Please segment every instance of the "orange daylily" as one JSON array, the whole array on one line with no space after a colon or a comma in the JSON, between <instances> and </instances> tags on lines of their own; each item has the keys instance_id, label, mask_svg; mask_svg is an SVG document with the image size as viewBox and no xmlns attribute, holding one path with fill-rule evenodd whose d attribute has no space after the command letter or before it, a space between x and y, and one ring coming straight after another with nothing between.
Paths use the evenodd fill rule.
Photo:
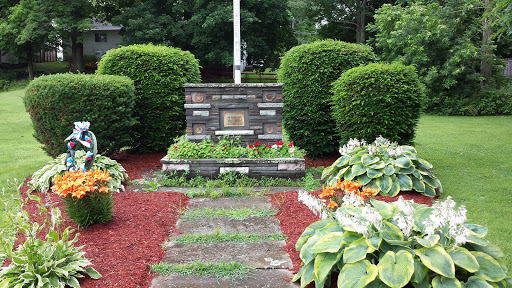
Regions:
<instances>
[{"instance_id":1,"label":"orange daylily","mask_svg":"<svg viewBox=\"0 0 512 288\"><path fill-rule=\"evenodd\" d=\"M362 186L362 185L356 182L347 180L343 180L345 181L341 182L340 187L344 190L350 192L357 192Z\"/></svg>"},{"instance_id":2,"label":"orange daylily","mask_svg":"<svg viewBox=\"0 0 512 288\"><path fill-rule=\"evenodd\" d=\"M338 207L338 204L331 199L329 199L329 204L326 206L330 209L335 209L333 208Z\"/></svg>"},{"instance_id":3,"label":"orange daylily","mask_svg":"<svg viewBox=\"0 0 512 288\"><path fill-rule=\"evenodd\" d=\"M88 193L100 192L101 193L108 193L110 189L102 185L109 182L112 179L107 171L101 171L87 171L67 172L62 176L57 176L55 179L55 183L52 187L53 193L57 194L63 197L70 195L75 198L81 199Z\"/></svg>"},{"instance_id":4,"label":"orange daylily","mask_svg":"<svg viewBox=\"0 0 512 288\"><path fill-rule=\"evenodd\" d=\"M320 193L319 198L325 199L326 198L333 196L335 192L333 187L327 187L323 186L323 190L321 194Z\"/></svg>"}]
</instances>

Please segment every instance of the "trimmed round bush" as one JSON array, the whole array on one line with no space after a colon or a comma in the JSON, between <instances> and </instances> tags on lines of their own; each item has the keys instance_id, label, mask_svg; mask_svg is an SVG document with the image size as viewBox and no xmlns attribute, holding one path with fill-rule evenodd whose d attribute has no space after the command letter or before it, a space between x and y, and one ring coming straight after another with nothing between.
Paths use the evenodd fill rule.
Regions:
<instances>
[{"instance_id":1,"label":"trimmed round bush","mask_svg":"<svg viewBox=\"0 0 512 288\"><path fill-rule=\"evenodd\" d=\"M279 81L283 83L283 125L291 140L298 146L306 150L308 155L315 158L321 155L337 151L339 141L335 129L335 123L331 111L332 91L332 84L344 71L376 60L376 57L369 46L330 40L326 40L294 47L286 53L282 60L278 75Z\"/></svg>"},{"instance_id":2,"label":"trimmed round bush","mask_svg":"<svg viewBox=\"0 0 512 288\"><path fill-rule=\"evenodd\" d=\"M136 103L135 116L139 122L134 127L132 131L132 148L139 152L146 153L157 151L166 151L177 136L184 135L186 126L184 104L185 104L184 83L196 83L200 82L199 62L190 52L170 47L150 45L132 45L108 51L98 64L97 74L121 75L130 77L134 82L136 93Z\"/></svg>"},{"instance_id":3,"label":"trimmed round bush","mask_svg":"<svg viewBox=\"0 0 512 288\"><path fill-rule=\"evenodd\" d=\"M26 90L24 101L26 109L30 115L35 131L34 137L43 145L43 149L49 155L54 157L67 151L67 147L64 141L74 130L74 122L87 121L91 123L90 130L96 135L98 147L98 153L109 155L130 144L130 130L136 122L133 116L135 101L135 91L133 81L127 77L102 75L70 74L41 75L30 83Z\"/></svg>"},{"instance_id":4,"label":"trimmed round bush","mask_svg":"<svg viewBox=\"0 0 512 288\"><path fill-rule=\"evenodd\" d=\"M342 143L347 143L351 138L366 139L373 139L383 136L391 141L401 144L412 144L420 113L424 87L419 80L414 67L397 63L391 64L374 63L364 66L356 67L345 72L334 84L334 105L333 109L339 135Z\"/></svg>"}]
</instances>

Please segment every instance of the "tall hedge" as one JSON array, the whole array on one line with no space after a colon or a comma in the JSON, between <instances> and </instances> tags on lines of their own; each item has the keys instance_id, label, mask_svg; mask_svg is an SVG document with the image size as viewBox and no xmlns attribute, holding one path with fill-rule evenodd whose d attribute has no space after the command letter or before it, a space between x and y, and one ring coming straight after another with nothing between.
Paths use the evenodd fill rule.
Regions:
<instances>
[{"instance_id":1,"label":"tall hedge","mask_svg":"<svg viewBox=\"0 0 512 288\"><path fill-rule=\"evenodd\" d=\"M136 92L136 104L135 115L139 122L134 126L132 136L132 148L143 153L158 151L166 151L176 137L184 134L186 125L184 107L185 99L183 83L200 83L200 74L198 61L190 52L171 47L157 46L151 45L133 45L110 50L102 57L98 65L97 74L107 74L128 76L134 81Z\"/></svg>"},{"instance_id":2,"label":"tall hedge","mask_svg":"<svg viewBox=\"0 0 512 288\"><path fill-rule=\"evenodd\" d=\"M414 67L397 63L391 64L374 63L364 66L356 67L345 72L334 84L333 108L341 144L346 143L351 138L365 139L371 141L381 135L389 140L403 144L412 144L421 109L424 87L419 80Z\"/></svg>"},{"instance_id":3,"label":"tall hedge","mask_svg":"<svg viewBox=\"0 0 512 288\"><path fill-rule=\"evenodd\" d=\"M34 137L44 145L43 149L51 156L55 157L60 154L66 152L67 147L64 141L73 131L74 122L87 121L91 123L90 130L96 135L98 146L98 152L105 155L109 155L130 144L130 130L136 122L133 116L135 101L135 92L133 81L127 77L102 75L70 74L56 74L36 78L31 82L26 90L24 101L25 106L30 115L35 131Z\"/></svg>"},{"instance_id":4,"label":"tall hedge","mask_svg":"<svg viewBox=\"0 0 512 288\"><path fill-rule=\"evenodd\" d=\"M283 124L290 138L298 146L306 150L308 155L314 157L337 151L339 147L334 121L331 111L332 91L332 84L344 71L376 60L376 56L368 46L331 40L325 40L294 47L286 53L282 60L278 75L279 81L283 83Z\"/></svg>"}]
</instances>

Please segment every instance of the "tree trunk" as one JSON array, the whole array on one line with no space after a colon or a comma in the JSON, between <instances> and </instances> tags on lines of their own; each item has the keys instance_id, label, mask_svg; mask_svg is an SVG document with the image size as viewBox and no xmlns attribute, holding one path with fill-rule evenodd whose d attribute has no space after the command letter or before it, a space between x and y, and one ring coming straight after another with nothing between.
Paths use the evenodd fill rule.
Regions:
<instances>
[{"instance_id":1,"label":"tree trunk","mask_svg":"<svg viewBox=\"0 0 512 288\"><path fill-rule=\"evenodd\" d=\"M356 20L356 43L360 43L364 44L365 42L365 29L366 25L365 20L365 15L367 3L367 0L363 0L358 2L360 6L361 7L357 7L358 14Z\"/></svg>"},{"instance_id":2,"label":"tree trunk","mask_svg":"<svg viewBox=\"0 0 512 288\"><path fill-rule=\"evenodd\" d=\"M28 42L27 47L27 63L29 76L29 80L34 80L34 73L33 62L33 58L32 43L30 42Z\"/></svg>"},{"instance_id":3,"label":"tree trunk","mask_svg":"<svg viewBox=\"0 0 512 288\"><path fill-rule=\"evenodd\" d=\"M83 57L83 42L79 41L79 36L81 36L81 32L76 32L72 33L72 40L71 38L72 46L72 72L76 73L85 71L84 70Z\"/></svg>"},{"instance_id":4,"label":"tree trunk","mask_svg":"<svg viewBox=\"0 0 512 288\"><path fill-rule=\"evenodd\" d=\"M480 70L480 76L485 79L480 82L481 87L485 86L485 85L489 84L492 74L492 48L490 44L491 37L493 33L493 31L490 25L490 18L484 18L482 25L483 30L482 35L482 52L483 52L481 61ZM485 4L486 8L490 5L490 0L485 0Z\"/></svg>"}]
</instances>

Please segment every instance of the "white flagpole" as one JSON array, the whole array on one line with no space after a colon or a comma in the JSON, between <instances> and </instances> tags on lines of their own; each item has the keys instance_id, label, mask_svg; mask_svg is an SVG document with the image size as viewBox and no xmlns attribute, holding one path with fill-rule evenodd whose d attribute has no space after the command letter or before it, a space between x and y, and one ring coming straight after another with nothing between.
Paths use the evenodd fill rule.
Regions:
<instances>
[{"instance_id":1,"label":"white flagpole","mask_svg":"<svg viewBox=\"0 0 512 288\"><path fill-rule=\"evenodd\" d=\"M234 25L234 64L233 62L234 70L234 76L233 76L235 84L241 84L241 53L240 20L240 0L233 0Z\"/></svg>"}]
</instances>

